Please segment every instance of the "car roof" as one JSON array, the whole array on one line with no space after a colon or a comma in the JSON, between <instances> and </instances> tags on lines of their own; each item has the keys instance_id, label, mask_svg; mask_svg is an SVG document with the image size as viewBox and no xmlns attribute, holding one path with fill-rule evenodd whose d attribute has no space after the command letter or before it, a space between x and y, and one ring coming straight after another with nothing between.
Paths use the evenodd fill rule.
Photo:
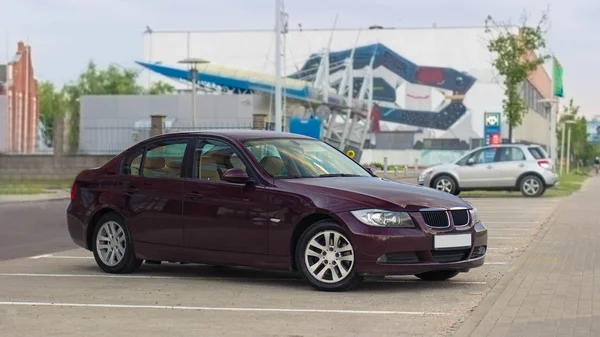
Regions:
<instances>
[{"instance_id":1,"label":"car roof","mask_svg":"<svg viewBox=\"0 0 600 337\"><path fill-rule=\"evenodd\" d=\"M285 132L280 132L264 130L255 130L245 129L233 130L212 130L192 131L176 132L163 134L155 137L151 137L150 139L175 137L195 135L198 136L214 136L227 138L233 140L243 141L255 139L308 139L315 140L315 138L293 133Z\"/></svg>"},{"instance_id":2,"label":"car roof","mask_svg":"<svg viewBox=\"0 0 600 337\"><path fill-rule=\"evenodd\" d=\"M532 144L514 143L502 143L504 144L487 145L480 148L489 148L508 147L523 147L521 148L528 147L537 147L541 148L541 146L536 144Z\"/></svg>"}]
</instances>

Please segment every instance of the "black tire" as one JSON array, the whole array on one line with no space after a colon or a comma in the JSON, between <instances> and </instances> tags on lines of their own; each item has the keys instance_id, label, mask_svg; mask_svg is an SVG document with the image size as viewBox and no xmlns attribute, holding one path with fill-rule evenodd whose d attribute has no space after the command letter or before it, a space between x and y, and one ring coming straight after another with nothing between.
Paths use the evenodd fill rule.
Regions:
<instances>
[{"instance_id":1,"label":"black tire","mask_svg":"<svg viewBox=\"0 0 600 337\"><path fill-rule=\"evenodd\" d=\"M443 281L448 280L458 275L460 271L448 270L443 270L439 271L434 271L417 274L415 276L425 281Z\"/></svg>"},{"instance_id":2,"label":"black tire","mask_svg":"<svg viewBox=\"0 0 600 337\"><path fill-rule=\"evenodd\" d=\"M356 269L356 250L349 240L349 236L343 227L332 221L322 221L314 224L304 231L299 240L297 246L295 253L296 265L302 276L311 286L320 291L344 291L349 290L358 285L363 281L363 277L357 274ZM334 283L323 282L319 280L309 271L305 257L305 252L311 240L318 235L327 231L336 232L343 236L342 242L347 241L352 249L353 260L351 264L344 262L336 262L343 263L345 270L349 266L349 272L344 278L339 281ZM333 276L331 270L333 263L326 265L322 262L317 270L328 268L330 270L325 272L325 275L330 275L333 282ZM336 274L341 276L340 266L332 268L337 268ZM346 245L340 248L348 247ZM309 259L316 259L312 257Z\"/></svg>"},{"instance_id":3,"label":"black tire","mask_svg":"<svg viewBox=\"0 0 600 337\"><path fill-rule=\"evenodd\" d=\"M108 213L101 217L95 225L92 241L92 250L97 264L104 272L118 274L126 274L134 272L139 268L143 261L136 258L133 243L130 232L122 218L117 213ZM117 223L123 230L125 238L125 247L123 256L117 264L113 265L109 265L103 261L97 248L97 242L98 236L103 225L110 222Z\"/></svg>"},{"instance_id":4,"label":"black tire","mask_svg":"<svg viewBox=\"0 0 600 337\"><path fill-rule=\"evenodd\" d=\"M528 197L539 197L543 195L545 191L546 187L544 183L538 176L534 175L527 175L520 180L519 184L519 188L523 196ZM531 187L533 183L537 188L536 192L532 192Z\"/></svg>"},{"instance_id":5,"label":"black tire","mask_svg":"<svg viewBox=\"0 0 600 337\"><path fill-rule=\"evenodd\" d=\"M432 186L434 189L445 192L455 195L458 195L460 192L458 185L455 179L448 175L444 174L437 177L436 178L433 183ZM447 184L450 184L449 189L450 190L442 190L437 186L441 184L448 186Z\"/></svg>"}]
</instances>

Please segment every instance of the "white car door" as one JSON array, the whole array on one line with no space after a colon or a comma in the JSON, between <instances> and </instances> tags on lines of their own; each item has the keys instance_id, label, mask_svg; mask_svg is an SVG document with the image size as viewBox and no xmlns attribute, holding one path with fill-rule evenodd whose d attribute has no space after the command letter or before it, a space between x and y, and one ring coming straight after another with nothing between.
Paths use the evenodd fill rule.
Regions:
<instances>
[{"instance_id":1,"label":"white car door","mask_svg":"<svg viewBox=\"0 0 600 337\"><path fill-rule=\"evenodd\" d=\"M526 170L526 158L521 148L512 146L507 146L505 147L499 148L498 161L493 164L493 170L496 176L494 185L501 187L511 187L516 186L518 177Z\"/></svg>"},{"instance_id":2,"label":"white car door","mask_svg":"<svg viewBox=\"0 0 600 337\"><path fill-rule=\"evenodd\" d=\"M496 174L493 168L494 161L496 156L497 148L489 147L490 148L485 148L475 152L469 157L466 164L462 166L457 170L460 178L460 186L466 188L476 188L495 187L494 182Z\"/></svg>"}]
</instances>

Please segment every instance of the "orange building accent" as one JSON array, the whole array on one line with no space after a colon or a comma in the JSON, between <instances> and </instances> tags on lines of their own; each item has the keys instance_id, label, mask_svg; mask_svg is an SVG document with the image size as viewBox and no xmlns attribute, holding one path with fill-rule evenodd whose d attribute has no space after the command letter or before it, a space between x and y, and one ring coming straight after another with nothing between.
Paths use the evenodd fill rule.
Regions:
<instances>
[{"instance_id":1,"label":"orange building accent","mask_svg":"<svg viewBox=\"0 0 600 337\"><path fill-rule=\"evenodd\" d=\"M543 98L552 98L552 80L550 76L546 71L544 66L540 65L536 70L529 75L528 79L531 84L536 88ZM530 52L530 57L536 55L532 52Z\"/></svg>"},{"instance_id":2,"label":"orange building accent","mask_svg":"<svg viewBox=\"0 0 600 337\"><path fill-rule=\"evenodd\" d=\"M35 152L36 146L38 123L38 84L35 78L31 54L31 48L22 42L18 42L17 47L17 51L14 57L6 66L6 80L4 93L7 97L8 134L7 141L7 149L9 153L18 153L29 154Z\"/></svg>"}]
</instances>

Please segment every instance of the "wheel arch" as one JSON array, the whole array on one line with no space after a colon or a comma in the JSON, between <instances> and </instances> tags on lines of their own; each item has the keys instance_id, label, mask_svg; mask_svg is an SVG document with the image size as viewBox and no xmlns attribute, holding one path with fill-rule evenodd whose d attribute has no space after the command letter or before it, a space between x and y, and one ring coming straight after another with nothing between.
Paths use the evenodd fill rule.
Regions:
<instances>
[{"instance_id":1,"label":"wheel arch","mask_svg":"<svg viewBox=\"0 0 600 337\"><path fill-rule=\"evenodd\" d=\"M111 213L116 215L120 217L123 221L124 219L123 215L115 209L111 207L105 207L96 211L90 219L87 226L86 233L86 249L92 250L92 246L93 234L95 229L98 224L98 221L104 216Z\"/></svg>"},{"instance_id":2,"label":"wheel arch","mask_svg":"<svg viewBox=\"0 0 600 337\"><path fill-rule=\"evenodd\" d=\"M319 222L327 221L331 221L340 224L340 222L331 215L323 212L319 212L317 213L313 213L305 216L298 222L294 228L290 241L290 266L292 271L298 271L296 263L295 255L298 243L303 233L312 225Z\"/></svg>"},{"instance_id":3,"label":"wheel arch","mask_svg":"<svg viewBox=\"0 0 600 337\"><path fill-rule=\"evenodd\" d=\"M436 180L437 179L442 176L447 176L451 178L454 182L457 190L460 190L460 186L459 181L455 174L448 172L444 171L446 172L441 172L434 174L430 181L429 185L430 188L434 188L434 184Z\"/></svg>"},{"instance_id":4,"label":"wheel arch","mask_svg":"<svg viewBox=\"0 0 600 337\"><path fill-rule=\"evenodd\" d=\"M531 175L535 176L540 179L545 188L547 186L546 182L542 175L534 171L529 171L522 173L518 178L516 184L516 188L520 189L520 187L522 180L526 177Z\"/></svg>"}]
</instances>

